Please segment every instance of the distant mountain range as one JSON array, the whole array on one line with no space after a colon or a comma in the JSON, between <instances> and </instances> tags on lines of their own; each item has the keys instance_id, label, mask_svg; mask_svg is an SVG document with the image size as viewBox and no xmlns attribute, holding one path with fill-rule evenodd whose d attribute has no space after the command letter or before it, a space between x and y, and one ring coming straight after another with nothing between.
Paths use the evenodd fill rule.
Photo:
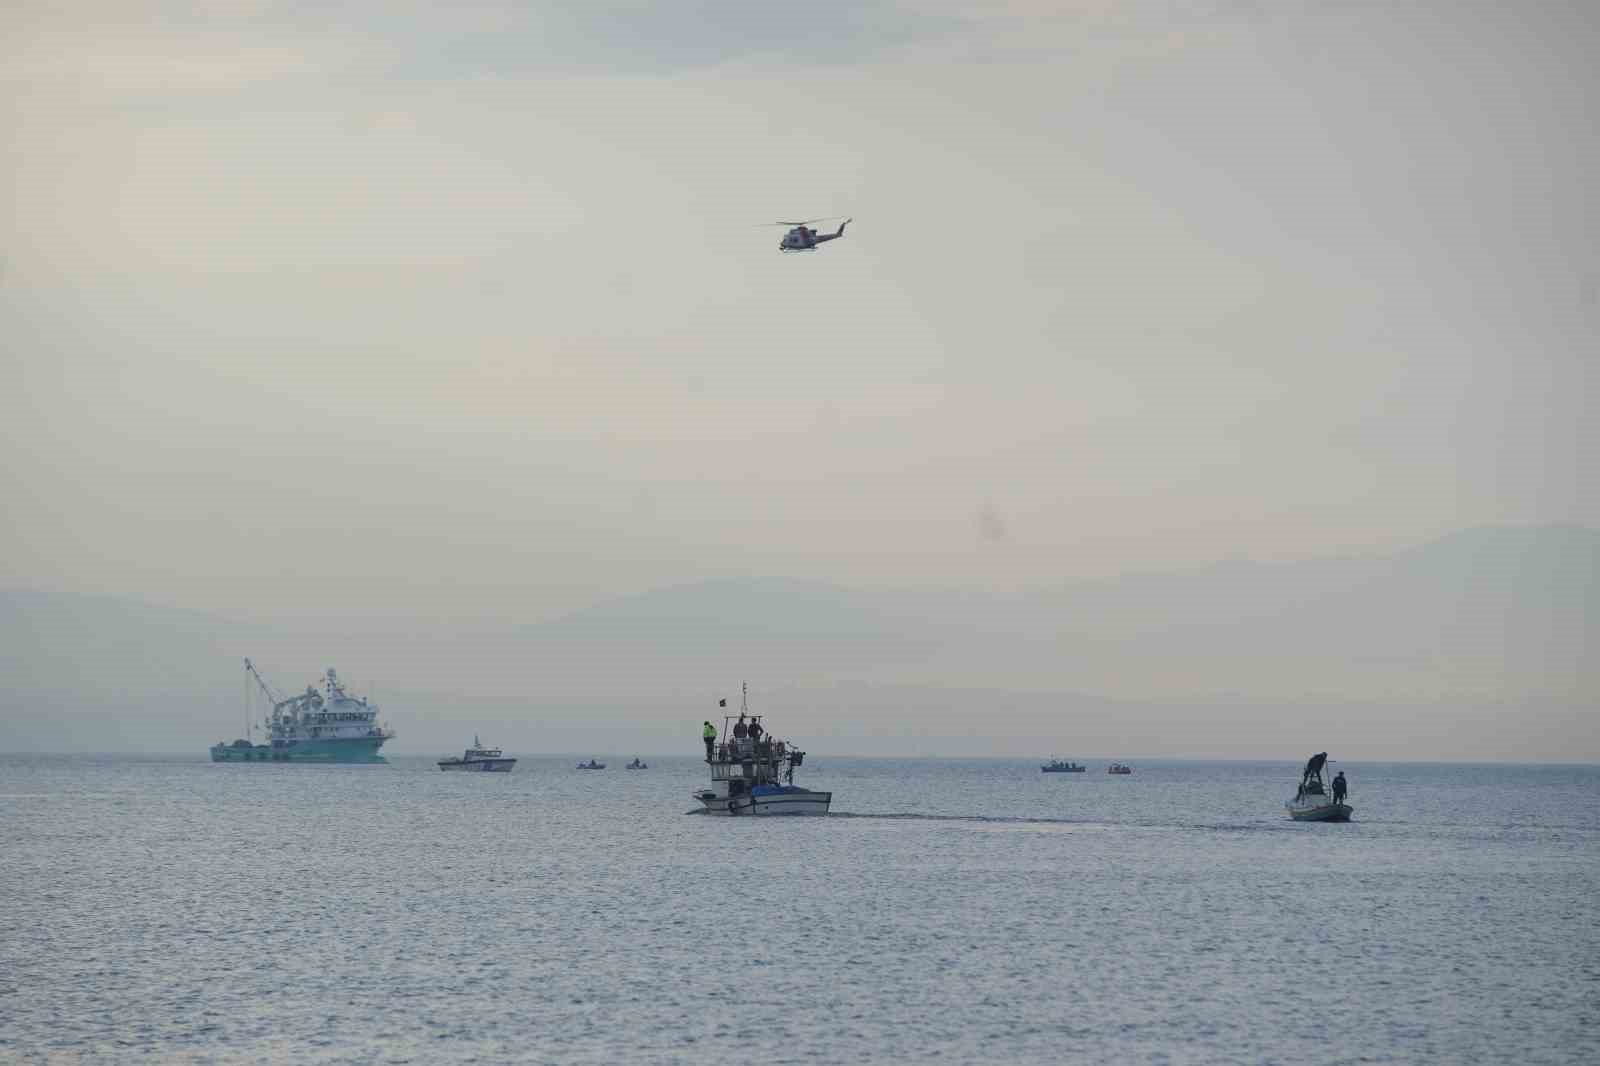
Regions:
<instances>
[{"instance_id":1,"label":"distant mountain range","mask_svg":"<svg viewBox=\"0 0 1600 1066\"><path fill-rule=\"evenodd\" d=\"M299 688L331 663L356 682L378 677L378 698L402 733L396 750L448 750L475 729L528 750L668 751L683 746L682 733L743 678L787 730L837 750L989 752L1058 748L1064 752L1254 754L1344 742L1368 751L1509 758L1600 756L1600 669L1593 656L1600 589L1600 530L1547 527L1473 529L1400 552L1284 563L1225 562L1194 570L1067 582L1007 595L948 589L866 589L784 578L723 579L652 590L531 626L465 625L391 619L373 631L319 618L252 621L110 598L42 591L0 592L0 750L194 750L240 732L244 691L239 659L251 654L282 687Z\"/></svg>"}]
</instances>

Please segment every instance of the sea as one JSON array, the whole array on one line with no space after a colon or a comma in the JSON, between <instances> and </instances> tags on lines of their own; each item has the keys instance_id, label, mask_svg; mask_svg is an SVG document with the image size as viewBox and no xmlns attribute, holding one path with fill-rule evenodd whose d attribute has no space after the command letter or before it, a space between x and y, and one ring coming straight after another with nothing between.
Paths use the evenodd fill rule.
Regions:
<instances>
[{"instance_id":1,"label":"sea","mask_svg":"<svg viewBox=\"0 0 1600 1066\"><path fill-rule=\"evenodd\" d=\"M576 771L577 757L523 757L511 775L439 773L431 758L391 757L388 766L212 765L203 754L166 757L0 755L0 1062L477 1063L1012 1062L1253 1063L1600 1063L1600 767L1342 762L1355 812L1351 824L1295 824L1284 815L1300 762L1135 761L1135 774L1041 774L1037 760L808 758L798 783L835 792L828 818L729 819L687 814L706 767L690 757L648 758L648 771L622 770L625 752L604 771Z\"/></svg>"}]
</instances>

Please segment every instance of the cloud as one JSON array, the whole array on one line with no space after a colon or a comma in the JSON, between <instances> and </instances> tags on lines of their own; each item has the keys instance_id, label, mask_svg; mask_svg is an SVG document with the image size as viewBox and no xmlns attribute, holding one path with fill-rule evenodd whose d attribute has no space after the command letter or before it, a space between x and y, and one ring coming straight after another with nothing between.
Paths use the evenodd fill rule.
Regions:
<instances>
[{"instance_id":1,"label":"cloud","mask_svg":"<svg viewBox=\"0 0 1600 1066\"><path fill-rule=\"evenodd\" d=\"M268 3L210 5L196 12L188 5L161 4L133 19L122 4L59 12L43 5L0 17L1 78L14 84L92 86L111 92L215 93L312 77L423 80L586 73L659 75L742 62L782 68L847 65L891 49L948 34L965 24L953 15L920 11L886 0L824 0L788 8L730 0L561 4L493 3L463 6L355 1L330 8Z\"/></svg>"},{"instance_id":2,"label":"cloud","mask_svg":"<svg viewBox=\"0 0 1600 1066\"><path fill-rule=\"evenodd\" d=\"M493 24L435 20L433 7L416 26L430 28L426 37L401 34L409 73L510 73L604 69L611 73L667 73L748 60L786 67L848 64L886 50L951 32L963 24L952 16L923 13L893 3L833 0L783 7L732 0L685 0L675 3L593 3L530 8L513 4L496 9L502 15Z\"/></svg>"}]
</instances>

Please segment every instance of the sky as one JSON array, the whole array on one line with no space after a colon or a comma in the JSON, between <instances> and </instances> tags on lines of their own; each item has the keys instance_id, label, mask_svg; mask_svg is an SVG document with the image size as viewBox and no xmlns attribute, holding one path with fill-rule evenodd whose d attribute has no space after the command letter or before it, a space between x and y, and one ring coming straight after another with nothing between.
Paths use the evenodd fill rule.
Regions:
<instances>
[{"instance_id":1,"label":"sky","mask_svg":"<svg viewBox=\"0 0 1600 1066\"><path fill-rule=\"evenodd\" d=\"M1600 454L1592 406L1600 275L1594 184L1600 22L1586 3L915 2L498 4L21 3L0 9L0 148L0 586L104 593L244 616L397 614L540 621L615 596L711 577L779 575L851 585L999 589L1236 559L1289 560L1411 544L1482 524L1600 523L1582 456ZM853 215L849 236L812 254L780 255L774 219Z\"/></svg>"}]
</instances>

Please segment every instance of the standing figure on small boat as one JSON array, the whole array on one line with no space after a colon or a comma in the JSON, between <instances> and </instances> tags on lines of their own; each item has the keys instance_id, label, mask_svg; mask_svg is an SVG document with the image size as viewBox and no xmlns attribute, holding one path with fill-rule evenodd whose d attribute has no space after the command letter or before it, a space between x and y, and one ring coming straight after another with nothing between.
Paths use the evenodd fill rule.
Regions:
<instances>
[{"instance_id":1,"label":"standing figure on small boat","mask_svg":"<svg viewBox=\"0 0 1600 1066\"><path fill-rule=\"evenodd\" d=\"M708 721L704 721L702 733L706 751L706 762L712 762L717 735L717 729Z\"/></svg>"},{"instance_id":2,"label":"standing figure on small boat","mask_svg":"<svg viewBox=\"0 0 1600 1066\"><path fill-rule=\"evenodd\" d=\"M1343 771L1339 771L1331 782L1332 787L1333 799L1335 804L1343 804L1345 798L1347 793L1347 783Z\"/></svg>"}]
</instances>

